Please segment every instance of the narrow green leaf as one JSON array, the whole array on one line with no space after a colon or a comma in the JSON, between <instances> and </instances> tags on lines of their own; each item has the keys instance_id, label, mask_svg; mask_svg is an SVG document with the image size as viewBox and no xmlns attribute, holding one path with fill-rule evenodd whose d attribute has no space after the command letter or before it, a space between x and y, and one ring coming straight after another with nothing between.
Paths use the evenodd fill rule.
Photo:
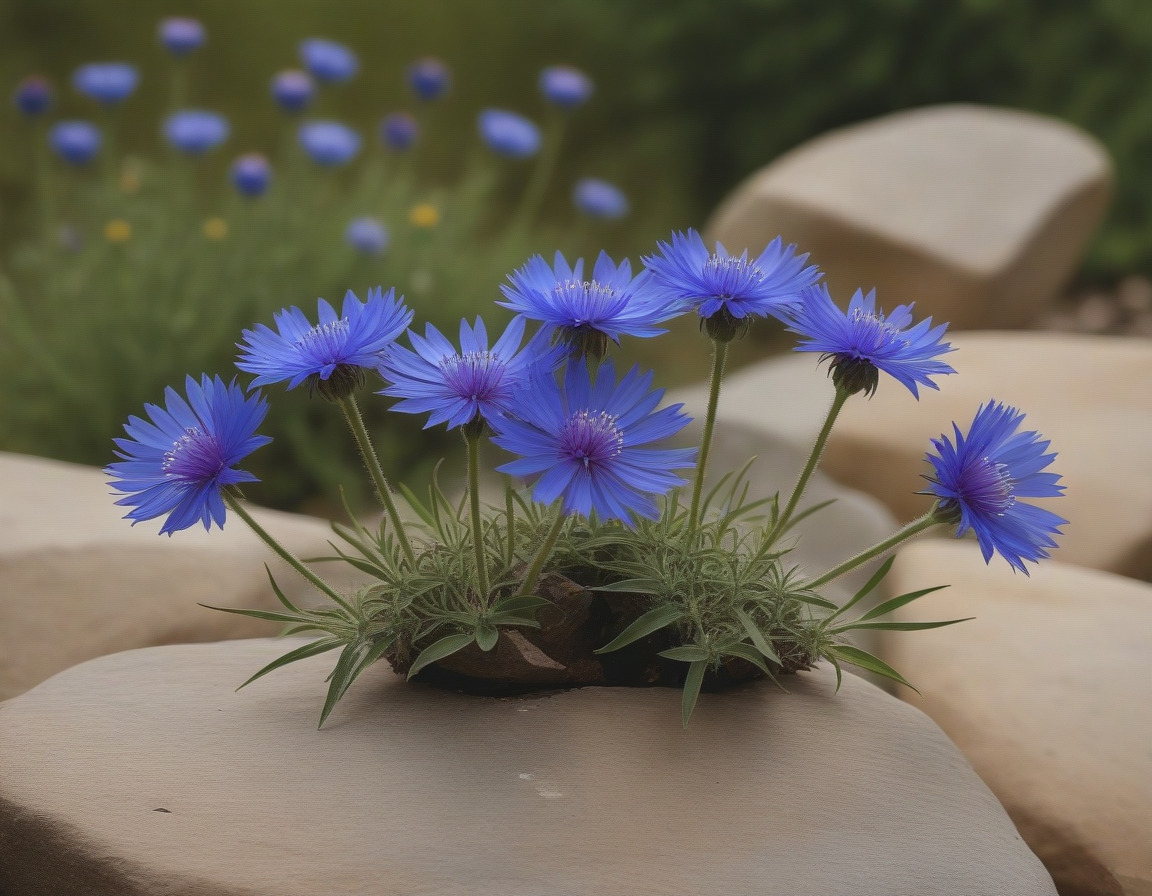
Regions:
<instances>
[{"instance_id":1,"label":"narrow green leaf","mask_svg":"<svg viewBox=\"0 0 1152 896\"><path fill-rule=\"evenodd\" d=\"M816 504L791 517L780 534L784 534L804 519L812 515L834 503L837 500L833 498Z\"/></svg>"},{"instance_id":2,"label":"narrow green leaf","mask_svg":"<svg viewBox=\"0 0 1152 896\"><path fill-rule=\"evenodd\" d=\"M833 602L817 596L798 592L793 592L788 595L789 598L805 603L821 607L825 609L834 610L839 609L837 605Z\"/></svg>"},{"instance_id":3,"label":"narrow green leaf","mask_svg":"<svg viewBox=\"0 0 1152 896\"><path fill-rule=\"evenodd\" d=\"M435 520L429 511L410 488L403 483L397 483L397 487L411 508L424 523L431 527L435 527Z\"/></svg>"},{"instance_id":4,"label":"narrow green leaf","mask_svg":"<svg viewBox=\"0 0 1152 896\"><path fill-rule=\"evenodd\" d=\"M662 651L657 655L670 659L689 663L694 662L707 660L710 655L707 649L694 645L683 645Z\"/></svg>"},{"instance_id":5,"label":"narrow green leaf","mask_svg":"<svg viewBox=\"0 0 1152 896\"><path fill-rule=\"evenodd\" d=\"M832 635L852 630L873 630L912 631L925 630L943 627L975 619L977 617L967 617L965 618L940 621L922 622L897 622L893 621L865 622L858 621L842 625L829 630Z\"/></svg>"},{"instance_id":6,"label":"narrow green leaf","mask_svg":"<svg viewBox=\"0 0 1152 896\"><path fill-rule=\"evenodd\" d=\"M656 595L660 594L660 584L657 580L650 578L631 578L604 585L595 587L588 590L603 592L621 592Z\"/></svg>"},{"instance_id":7,"label":"narrow green leaf","mask_svg":"<svg viewBox=\"0 0 1152 896\"><path fill-rule=\"evenodd\" d=\"M302 612L288 600L276 582L268 564L264 563L266 572L275 595L284 607L295 613Z\"/></svg>"},{"instance_id":8,"label":"narrow green leaf","mask_svg":"<svg viewBox=\"0 0 1152 896\"><path fill-rule=\"evenodd\" d=\"M489 615L487 619L493 626L517 626L534 628L538 629L542 627L540 623L534 619L526 616L509 613L502 613Z\"/></svg>"},{"instance_id":9,"label":"narrow green leaf","mask_svg":"<svg viewBox=\"0 0 1152 896\"><path fill-rule=\"evenodd\" d=\"M271 621L293 624L308 623L310 618L303 614L293 615L277 612L251 609L218 607L205 604L198 604L203 607L223 612Z\"/></svg>"},{"instance_id":10,"label":"narrow green leaf","mask_svg":"<svg viewBox=\"0 0 1152 896\"><path fill-rule=\"evenodd\" d=\"M501 600L491 608L491 615L506 613L520 614L529 611L534 611L544 606L551 605L551 601L536 595L518 594Z\"/></svg>"},{"instance_id":11,"label":"narrow green leaf","mask_svg":"<svg viewBox=\"0 0 1152 896\"><path fill-rule=\"evenodd\" d=\"M914 687L898 672L880 659L865 651L849 645L835 645L829 649L837 658L907 686L919 694L920 692Z\"/></svg>"},{"instance_id":12,"label":"narrow green leaf","mask_svg":"<svg viewBox=\"0 0 1152 896\"><path fill-rule=\"evenodd\" d=\"M835 692L837 694L842 684L843 671L840 664L832 653L828 653L823 655L834 667L836 674L836 683Z\"/></svg>"},{"instance_id":13,"label":"narrow green leaf","mask_svg":"<svg viewBox=\"0 0 1152 896\"><path fill-rule=\"evenodd\" d=\"M856 594L846 603L830 616L826 622L830 622L853 606L869 594L876 587L889 571L895 559L894 555L887 558L874 574Z\"/></svg>"},{"instance_id":14,"label":"narrow green leaf","mask_svg":"<svg viewBox=\"0 0 1152 896\"><path fill-rule=\"evenodd\" d=\"M622 632L608 644L594 651L597 654L610 652L621 648L633 642L680 620L684 615L681 609L671 604L666 604L649 611L635 620Z\"/></svg>"},{"instance_id":15,"label":"narrow green leaf","mask_svg":"<svg viewBox=\"0 0 1152 896\"><path fill-rule=\"evenodd\" d=\"M259 678L276 669L288 664L335 649L345 643L340 639L330 638L311 641L281 656L258 671L236 689L238 691Z\"/></svg>"},{"instance_id":16,"label":"narrow green leaf","mask_svg":"<svg viewBox=\"0 0 1152 896\"><path fill-rule=\"evenodd\" d=\"M682 728L687 728L699 696L703 680L707 667L707 660L698 660L691 663L685 682L682 698Z\"/></svg>"},{"instance_id":17,"label":"narrow green leaf","mask_svg":"<svg viewBox=\"0 0 1152 896\"><path fill-rule=\"evenodd\" d=\"M482 651L487 652L494 648L498 640L499 632L495 625L488 623L482 621L477 627L475 633L475 641Z\"/></svg>"},{"instance_id":18,"label":"narrow green leaf","mask_svg":"<svg viewBox=\"0 0 1152 896\"><path fill-rule=\"evenodd\" d=\"M741 608L736 608L735 613L756 649L764 656L779 665L783 665L781 660L771 646L770 642L756 625L750 616Z\"/></svg>"},{"instance_id":19,"label":"narrow green leaf","mask_svg":"<svg viewBox=\"0 0 1152 896\"><path fill-rule=\"evenodd\" d=\"M923 589L898 596L878 605L860 617L860 621L870 620L887 614L923 596L943 589L950 586L942 585Z\"/></svg>"},{"instance_id":20,"label":"narrow green leaf","mask_svg":"<svg viewBox=\"0 0 1152 896\"><path fill-rule=\"evenodd\" d=\"M444 637L425 648L417 657L409 671L407 676L409 680L427 665L445 658L462 649L475 641L475 633L462 633Z\"/></svg>"},{"instance_id":21,"label":"narrow green leaf","mask_svg":"<svg viewBox=\"0 0 1152 896\"><path fill-rule=\"evenodd\" d=\"M330 677L329 687L319 721L318 727L322 727L328 716L345 693L363 667L360 660L370 652L373 646L370 642L358 641L349 644L344 648Z\"/></svg>"},{"instance_id":22,"label":"narrow green leaf","mask_svg":"<svg viewBox=\"0 0 1152 896\"><path fill-rule=\"evenodd\" d=\"M772 677L772 673L765 663L763 658L757 648L741 642L737 642L726 646L721 651L723 654L735 656L745 660L755 665L769 676Z\"/></svg>"}]
</instances>

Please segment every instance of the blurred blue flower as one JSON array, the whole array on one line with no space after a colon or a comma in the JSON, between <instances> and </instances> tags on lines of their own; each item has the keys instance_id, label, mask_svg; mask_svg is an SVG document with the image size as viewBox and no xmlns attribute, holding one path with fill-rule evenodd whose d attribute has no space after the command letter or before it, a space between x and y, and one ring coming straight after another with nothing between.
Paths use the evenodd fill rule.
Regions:
<instances>
[{"instance_id":1,"label":"blurred blue flower","mask_svg":"<svg viewBox=\"0 0 1152 896\"><path fill-rule=\"evenodd\" d=\"M630 207L626 195L614 185L606 181L593 178L585 178L578 181L574 188L572 198L577 209L590 217L601 219L618 219L627 215Z\"/></svg>"},{"instance_id":2,"label":"blurred blue flower","mask_svg":"<svg viewBox=\"0 0 1152 896\"><path fill-rule=\"evenodd\" d=\"M535 500L548 505L562 496L564 513L595 514L603 520L618 519L630 525L634 514L657 520L658 508L654 497L686 482L672 471L693 467L697 449L651 449L639 447L672 436L691 421L676 404L656 411L664 390L649 391L653 374L640 374L636 366L617 384L615 370L610 360L600 367L593 384L585 360L576 358L567 365L562 390L553 375L534 373L531 388L520 393L520 400L508 416L494 420L495 444L522 457L499 467L498 471L520 476L541 475L532 492Z\"/></svg>"},{"instance_id":3,"label":"blurred blue flower","mask_svg":"<svg viewBox=\"0 0 1152 896\"><path fill-rule=\"evenodd\" d=\"M231 177L236 190L243 195L249 197L257 197L262 195L268 188L271 178L271 169L268 160L262 155L258 153L248 153L235 159L231 168Z\"/></svg>"},{"instance_id":4,"label":"blurred blue flower","mask_svg":"<svg viewBox=\"0 0 1152 896\"><path fill-rule=\"evenodd\" d=\"M214 148L224 141L229 136L229 124L223 116L213 112L202 110L182 110L169 116L165 121L164 128L165 137L174 148L189 155L201 155Z\"/></svg>"},{"instance_id":5,"label":"blurred blue flower","mask_svg":"<svg viewBox=\"0 0 1152 896\"><path fill-rule=\"evenodd\" d=\"M1041 441L1036 431L1016 432L1025 416L1016 409L991 400L979 408L966 437L953 422L955 444L944 434L933 440L937 454L929 452L925 458L933 465L935 475L924 477L931 483L925 492L939 499L938 515L958 526L956 536L961 537L971 528L975 533L986 563L996 551L1014 568L1028 574L1023 561L1035 562L1049 556L1047 548L1057 547L1053 538L1068 521L1044 509L1017 499L1055 497L1063 492L1059 474L1041 472L1055 460L1056 453L1046 453L1050 441Z\"/></svg>"},{"instance_id":6,"label":"blurred blue flower","mask_svg":"<svg viewBox=\"0 0 1152 896\"><path fill-rule=\"evenodd\" d=\"M351 160L359 151L361 142L360 134L343 124L331 121L315 121L302 124L298 130L298 137L300 144L316 164L328 166L336 166L344 164Z\"/></svg>"},{"instance_id":7,"label":"blurred blue flower","mask_svg":"<svg viewBox=\"0 0 1152 896\"><path fill-rule=\"evenodd\" d=\"M727 341L742 333L752 316L764 316L795 300L802 289L815 283L823 275L815 265L804 267L808 254L795 255L795 245L784 245L780 237L775 238L756 259L749 261L747 250L740 257L732 256L717 242L716 253L710 253L696 230L689 229L686 233L674 233L671 243L657 243L660 254L644 258L644 262L669 301L684 302L696 308L711 338Z\"/></svg>"},{"instance_id":8,"label":"blurred blue flower","mask_svg":"<svg viewBox=\"0 0 1152 896\"><path fill-rule=\"evenodd\" d=\"M876 310L874 289L864 295L861 290L855 291L846 314L833 301L825 285L819 284L804 290L795 304L776 311L776 315L788 325L788 329L805 338L795 350L822 353L822 359L831 359L830 373L835 384L853 394L862 390L870 396L877 388L880 370L890 374L918 397L918 384L938 389L930 377L955 372L953 367L935 358L952 350L950 344L941 341L948 324L932 327L931 317L912 326L912 304L898 306L888 315Z\"/></svg>"},{"instance_id":9,"label":"blurred blue flower","mask_svg":"<svg viewBox=\"0 0 1152 896\"><path fill-rule=\"evenodd\" d=\"M272 439L255 433L267 413L267 403L258 393L247 397L235 381L228 385L217 375L213 380L204 374L199 383L189 375L186 380L187 402L171 386L165 391L166 408L145 404L151 423L133 415L124 427L128 437L114 439L121 461L110 464L103 472L115 478L108 484L125 497L115 503L133 508L124 518L138 522L168 515L159 533L169 535L192 526L198 521L208 530L213 522L222 528L226 517L221 489L243 482L259 481L252 474L234 468L243 458Z\"/></svg>"},{"instance_id":10,"label":"blurred blue flower","mask_svg":"<svg viewBox=\"0 0 1152 896\"><path fill-rule=\"evenodd\" d=\"M314 327L299 309L294 306L274 314L276 332L262 324L244 332L236 367L246 372L257 374L250 387L288 380L288 390L305 381L325 398L342 399L364 384L365 369L375 369L381 359L381 353L408 327L413 313L391 289L385 294L377 287L370 290L363 304L351 290L346 293L340 317L326 300L318 299L318 322Z\"/></svg>"},{"instance_id":11,"label":"blurred blue flower","mask_svg":"<svg viewBox=\"0 0 1152 896\"><path fill-rule=\"evenodd\" d=\"M344 82L351 79L358 72L359 62L354 52L346 46L329 40L313 38L301 42L299 46L300 57L303 65L320 84L332 84Z\"/></svg>"},{"instance_id":12,"label":"blurred blue flower","mask_svg":"<svg viewBox=\"0 0 1152 896\"><path fill-rule=\"evenodd\" d=\"M379 131L382 142L391 149L402 151L409 149L417 140L419 136L419 124L411 114L403 112L397 112L388 115L381 121Z\"/></svg>"},{"instance_id":13,"label":"blurred blue flower","mask_svg":"<svg viewBox=\"0 0 1152 896\"><path fill-rule=\"evenodd\" d=\"M170 17L162 20L158 27L158 35L161 43L173 56L184 57L197 49L205 43L206 33L203 25L197 20L184 17Z\"/></svg>"},{"instance_id":14,"label":"blurred blue flower","mask_svg":"<svg viewBox=\"0 0 1152 896\"><path fill-rule=\"evenodd\" d=\"M301 111L309 105L314 95L314 84L310 76L303 71L293 70L286 70L275 75L271 83L271 92L274 99L283 110L290 113L296 113Z\"/></svg>"},{"instance_id":15,"label":"blurred blue flower","mask_svg":"<svg viewBox=\"0 0 1152 896\"><path fill-rule=\"evenodd\" d=\"M390 237L387 229L380 221L372 217L364 216L352 220L347 227L345 233L345 239L356 250L366 255L379 255L388 247Z\"/></svg>"},{"instance_id":16,"label":"blurred blue flower","mask_svg":"<svg viewBox=\"0 0 1152 896\"><path fill-rule=\"evenodd\" d=\"M90 161L99 151L101 144L101 134L95 126L86 121L70 120L56 123L48 134L49 144L59 157L74 165L83 165Z\"/></svg>"},{"instance_id":17,"label":"blurred blue flower","mask_svg":"<svg viewBox=\"0 0 1152 896\"><path fill-rule=\"evenodd\" d=\"M480 135L487 146L497 154L512 158L526 158L537 154L541 144L541 134L537 126L526 118L513 112L500 109L491 108L482 111L478 117L478 128Z\"/></svg>"},{"instance_id":18,"label":"blurred blue flower","mask_svg":"<svg viewBox=\"0 0 1152 896\"><path fill-rule=\"evenodd\" d=\"M538 85L541 93L549 102L561 108L567 109L581 105L589 99L594 89L592 82L585 73L573 67L564 65L545 67L540 73Z\"/></svg>"},{"instance_id":19,"label":"blurred blue flower","mask_svg":"<svg viewBox=\"0 0 1152 896\"><path fill-rule=\"evenodd\" d=\"M448 67L439 59L432 57L425 57L414 62L409 65L406 72L408 84L419 99L426 101L435 100L447 92L451 84L451 73Z\"/></svg>"},{"instance_id":20,"label":"blurred blue flower","mask_svg":"<svg viewBox=\"0 0 1152 896\"><path fill-rule=\"evenodd\" d=\"M114 105L121 102L133 93L138 83L138 71L134 66L124 63L93 63L81 67L74 72L72 82L76 90L104 105Z\"/></svg>"},{"instance_id":21,"label":"blurred blue flower","mask_svg":"<svg viewBox=\"0 0 1152 896\"><path fill-rule=\"evenodd\" d=\"M552 267L539 255L533 256L525 265L508 276L509 283L500 285L506 300L497 304L543 324L542 331L568 346L576 354L600 358L606 353L608 339L618 344L622 334L648 338L667 331L655 325L683 313L683 303L667 302L650 288L650 277L645 271L633 278L630 263L626 258L618 267L604 251L599 254L590 279L585 279L582 257L571 268L558 250Z\"/></svg>"},{"instance_id":22,"label":"blurred blue flower","mask_svg":"<svg viewBox=\"0 0 1152 896\"><path fill-rule=\"evenodd\" d=\"M36 118L48 111L52 103L53 95L50 83L43 77L33 75L21 80L13 94L13 102L16 107L25 117Z\"/></svg>"},{"instance_id":23,"label":"blurred blue flower","mask_svg":"<svg viewBox=\"0 0 1152 896\"><path fill-rule=\"evenodd\" d=\"M482 319L477 317L474 328L461 320L459 352L432 324L427 324L424 338L410 331L409 336L414 352L395 344L386 351L379 372L390 384L378 394L403 399L391 408L402 413L430 414L424 429L443 423L452 428L476 422L492 423L495 418L507 412L528 386L527 375L532 365L543 365L550 373L559 357L539 340L532 340L520 351L525 325L524 318L514 318L492 349L488 348L488 336Z\"/></svg>"}]
</instances>

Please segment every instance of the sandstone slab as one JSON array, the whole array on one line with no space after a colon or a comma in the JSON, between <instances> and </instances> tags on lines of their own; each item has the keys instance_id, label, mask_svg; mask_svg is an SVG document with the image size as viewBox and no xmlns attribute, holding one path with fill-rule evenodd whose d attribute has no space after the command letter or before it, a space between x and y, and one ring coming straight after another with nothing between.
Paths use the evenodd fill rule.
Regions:
<instances>
[{"instance_id":1,"label":"sandstone slab","mask_svg":"<svg viewBox=\"0 0 1152 896\"><path fill-rule=\"evenodd\" d=\"M313 589L270 552L238 519L229 519L224 530L196 528L159 538L159 520L131 526L115 503L105 475L97 469L26 456L0 453L0 699L18 694L64 668L99 655L144 646L276 634L276 624L205 609L198 602L234 607L279 608L263 567L266 562L290 598L307 600ZM254 508L253 512L264 527L300 556L329 555L330 526L316 519ZM352 583L347 571L328 563L320 571L344 587Z\"/></svg>"},{"instance_id":2,"label":"sandstone slab","mask_svg":"<svg viewBox=\"0 0 1152 896\"><path fill-rule=\"evenodd\" d=\"M962 328L1018 327L1030 323L1056 296L1073 272L1108 203L1112 166L1102 146L1087 134L1063 122L1024 111L961 104L918 108L836 130L799 146L750 177L716 210L705 235L738 253L746 247L756 254L778 234L797 244L825 269L832 294L845 304L855 289L875 287L884 308L915 301L919 312Z\"/></svg>"},{"instance_id":3,"label":"sandstone slab","mask_svg":"<svg viewBox=\"0 0 1152 896\"><path fill-rule=\"evenodd\" d=\"M885 656L925 695L904 694L940 724L1004 804L1025 839L1046 864L1063 896L1147 896L1152 893L1152 628L1152 584L1053 562L1040 564L1029 578L1013 574L1005 565L984 566L975 543L933 540L911 545L900 551L887 583L898 593L949 582L952 586L900 611L904 620L977 617L955 627L886 637Z\"/></svg>"},{"instance_id":4,"label":"sandstone slab","mask_svg":"<svg viewBox=\"0 0 1152 896\"><path fill-rule=\"evenodd\" d=\"M517 699L474 698L404 683L380 664L366 672L320 731L315 726L331 658L325 655L280 670L237 694L234 685L292 644L261 640L153 648L107 656L66 671L0 708L0 891L30 896L179 893L218 896L423 893L516 896L773 894L923 896L1054 896L1052 881L963 756L922 713L850 675L836 695L828 667L789 680L789 694L764 683L702 698L687 732L679 724L679 692L668 689L584 689Z\"/></svg>"}]
</instances>

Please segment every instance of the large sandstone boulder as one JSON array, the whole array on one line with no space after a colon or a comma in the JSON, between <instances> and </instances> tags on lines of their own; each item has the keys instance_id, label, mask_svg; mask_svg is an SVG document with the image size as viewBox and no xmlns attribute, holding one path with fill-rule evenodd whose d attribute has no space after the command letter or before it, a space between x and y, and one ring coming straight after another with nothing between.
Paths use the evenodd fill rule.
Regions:
<instances>
[{"instance_id":1,"label":"large sandstone boulder","mask_svg":"<svg viewBox=\"0 0 1152 896\"><path fill-rule=\"evenodd\" d=\"M236 694L234 685L287 648L284 642L261 640L154 648L104 657L66 671L0 708L0 891L25 896L128 896L173 893L230 896L421 893L508 896L701 896L775 894L922 896L1055 896L1051 879L961 754L922 713L849 674L837 695L829 667L788 680L789 694L765 683L702 697L689 729L681 730L678 690L590 688L515 699L476 698L405 683L379 664L359 679L322 731L315 728L331 654L286 667Z\"/></svg>"},{"instance_id":2,"label":"large sandstone boulder","mask_svg":"<svg viewBox=\"0 0 1152 896\"><path fill-rule=\"evenodd\" d=\"M159 538L160 520L132 526L122 517L126 509L115 506L105 475L97 469L0 452L0 700L19 693L66 667L103 654L144 646L276 634L276 624L206 609L197 604L264 609L280 608L264 571L266 562L290 599L307 601L314 590L256 538L238 518L229 518L225 529L206 532L200 527ZM299 556L329 555L330 526L318 519L253 508L257 521ZM326 564L318 570L336 584L347 587L354 581L343 564Z\"/></svg>"},{"instance_id":3,"label":"large sandstone boulder","mask_svg":"<svg viewBox=\"0 0 1152 896\"><path fill-rule=\"evenodd\" d=\"M875 288L884 308L916 300L919 311L960 328L1018 327L1032 322L1072 274L1106 207L1110 191L1111 164L1102 146L1087 134L1057 120L1022 111L966 105L943 105L910 110L834 131L798 147L750 177L719 207L706 229L706 238L723 242L730 251L759 251L778 234L797 244L825 269L831 293L845 303L856 288Z\"/></svg>"},{"instance_id":4,"label":"large sandstone boulder","mask_svg":"<svg viewBox=\"0 0 1152 896\"><path fill-rule=\"evenodd\" d=\"M907 699L930 715L957 744L1006 807L1027 842L1045 862L1063 896L1148 896L1152 889L1152 585L1054 562L1042 563L1029 578L1013 574L1003 563L986 568L974 543L931 540L902 549L887 581L894 594L950 582L952 586L900 611L902 620L977 617L972 621L942 629L886 637L885 655L924 695L906 693Z\"/></svg>"}]
</instances>

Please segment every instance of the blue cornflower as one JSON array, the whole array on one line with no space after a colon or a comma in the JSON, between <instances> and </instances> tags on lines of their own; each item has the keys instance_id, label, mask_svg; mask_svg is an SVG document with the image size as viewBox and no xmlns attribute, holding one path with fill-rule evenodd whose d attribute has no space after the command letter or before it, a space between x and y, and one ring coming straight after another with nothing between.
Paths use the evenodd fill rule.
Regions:
<instances>
[{"instance_id":1,"label":"blue cornflower","mask_svg":"<svg viewBox=\"0 0 1152 896\"><path fill-rule=\"evenodd\" d=\"M408 84L419 99L426 101L432 101L446 93L451 84L451 73L448 67L439 59L432 57L426 57L416 61L409 65L406 73Z\"/></svg>"},{"instance_id":2,"label":"blue cornflower","mask_svg":"<svg viewBox=\"0 0 1152 896\"><path fill-rule=\"evenodd\" d=\"M103 472L116 478L108 484L125 496L115 504L134 508L124 517L138 522L169 514L159 533L170 535L200 522L209 530L213 521L222 528L226 514L221 489L238 483L259 481L252 474L234 468L243 458L272 439L255 433L267 413L267 402L258 394L247 396L235 380L227 386L221 378L203 375L199 383L189 375L186 380L187 402L170 386L165 393L165 408L150 404L144 406L152 422L131 415L124 429L129 438L114 439L121 461L110 464Z\"/></svg>"},{"instance_id":3,"label":"blue cornflower","mask_svg":"<svg viewBox=\"0 0 1152 896\"><path fill-rule=\"evenodd\" d=\"M594 89L592 82L585 73L573 67L564 65L545 67L540 73L538 84L541 94L552 104L565 109L576 107L587 101L592 94Z\"/></svg>"},{"instance_id":4,"label":"blue cornflower","mask_svg":"<svg viewBox=\"0 0 1152 896\"><path fill-rule=\"evenodd\" d=\"M174 148L189 155L201 155L214 148L224 141L229 136L229 124L223 116L213 112L201 110L184 110L171 114L166 120L164 126L165 137Z\"/></svg>"},{"instance_id":5,"label":"blue cornflower","mask_svg":"<svg viewBox=\"0 0 1152 896\"><path fill-rule=\"evenodd\" d=\"M645 264L668 299L686 303L696 308L710 337L722 341L729 341L745 331L752 317L766 315L795 300L801 290L817 282L822 275L815 265L804 267L808 254L795 255L795 244L784 245L781 237L775 238L756 259L749 260L747 250L739 256L732 256L717 242L715 253L710 253L697 231L690 229L685 233L674 232L671 243L658 242L660 254L644 258Z\"/></svg>"},{"instance_id":6,"label":"blue cornflower","mask_svg":"<svg viewBox=\"0 0 1152 896\"><path fill-rule=\"evenodd\" d=\"M37 118L47 112L51 105L53 96L50 83L43 77L34 75L25 78L18 85L13 95L13 102L17 109L27 118Z\"/></svg>"},{"instance_id":7,"label":"blue cornflower","mask_svg":"<svg viewBox=\"0 0 1152 896\"><path fill-rule=\"evenodd\" d=\"M519 476L541 475L532 492L536 501L548 504L563 496L563 511L631 523L634 515L658 519L656 497L686 482L672 471L693 466L697 449L651 449L639 447L675 434L691 421L678 404L656 410L664 390L649 391L653 373L641 374L636 366L618 383L611 360L601 365L593 384L585 360L577 359L568 362L562 390L553 376L537 373L510 415L496 420L494 443L521 457L501 466L497 470Z\"/></svg>"},{"instance_id":8,"label":"blue cornflower","mask_svg":"<svg viewBox=\"0 0 1152 896\"><path fill-rule=\"evenodd\" d=\"M347 227L345 233L345 240L356 250L366 255L379 255L388 246L390 237L387 229L380 221L372 217L364 216L352 220Z\"/></svg>"},{"instance_id":9,"label":"blue cornflower","mask_svg":"<svg viewBox=\"0 0 1152 896\"><path fill-rule=\"evenodd\" d=\"M834 303L826 287L821 284L803 291L797 303L778 312L778 316L788 324L788 328L805 338L795 350L821 352L822 359L831 358L830 373L836 386L853 394L862 390L869 395L875 391L881 370L894 377L918 397L918 384L939 389L929 377L956 372L936 357L954 350L949 343L940 342L948 324L933 326L930 317L912 326L912 304L898 306L888 315L876 310L874 289L865 295L858 289L853 296L846 314Z\"/></svg>"},{"instance_id":10,"label":"blue cornflower","mask_svg":"<svg viewBox=\"0 0 1152 896\"><path fill-rule=\"evenodd\" d=\"M345 45L325 39L314 38L302 41L299 46L300 57L302 62L314 78L322 84L332 84L344 82L351 79L358 72L359 62L355 53Z\"/></svg>"},{"instance_id":11,"label":"blue cornflower","mask_svg":"<svg viewBox=\"0 0 1152 896\"><path fill-rule=\"evenodd\" d=\"M583 178L576 183L572 196L573 203L579 211L592 218L612 220L622 218L629 213L629 202L625 194L614 185L606 181L594 178Z\"/></svg>"},{"instance_id":12,"label":"blue cornflower","mask_svg":"<svg viewBox=\"0 0 1152 896\"><path fill-rule=\"evenodd\" d=\"M991 400L978 410L966 437L954 422L955 444L944 434L933 440L937 454L926 454L936 475L924 477L932 483L925 492L939 498L937 513L946 522L958 524L957 537L974 530L986 563L996 551L1013 567L1028 575L1023 560L1035 562L1049 555L1047 548L1057 547L1052 537L1068 521L1048 511L1017 499L1060 496L1064 489L1059 474L1040 472L1054 461L1056 453L1044 453L1051 442L1041 440L1036 431L1016 432L1025 416L1016 409Z\"/></svg>"},{"instance_id":13,"label":"blue cornflower","mask_svg":"<svg viewBox=\"0 0 1152 896\"><path fill-rule=\"evenodd\" d=\"M385 295L378 286L370 290L366 301L362 303L350 289L345 296L340 317L323 298L318 300L318 323L314 327L299 309L294 306L274 314L277 332L262 324L243 332L244 342L236 344L242 353L236 362L238 369L257 374L250 387L288 380L288 388L293 389L305 380L324 397L333 400L345 398L364 384L365 369L375 369L384 350L407 328L413 314L391 288Z\"/></svg>"},{"instance_id":14,"label":"blue cornflower","mask_svg":"<svg viewBox=\"0 0 1152 896\"><path fill-rule=\"evenodd\" d=\"M271 84L271 93L274 99L283 110L291 114L298 113L308 106L313 98L315 90L312 78L306 72L295 70L287 70L279 73L273 77Z\"/></svg>"},{"instance_id":15,"label":"blue cornflower","mask_svg":"<svg viewBox=\"0 0 1152 896\"><path fill-rule=\"evenodd\" d=\"M542 140L539 128L527 118L507 110L490 108L482 111L478 117L478 130L484 142L491 150L499 155L517 159L531 157L539 151Z\"/></svg>"},{"instance_id":16,"label":"blue cornflower","mask_svg":"<svg viewBox=\"0 0 1152 896\"><path fill-rule=\"evenodd\" d=\"M394 150L403 151L413 146L419 137L419 125L415 118L410 114L403 112L397 112L388 115L381 121L379 131L381 139L385 145Z\"/></svg>"},{"instance_id":17,"label":"blue cornflower","mask_svg":"<svg viewBox=\"0 0 1152 896\"><path fill-rule=\"evenodd\" d=\"M83 165L90 161L99 151L102 139L99 130L89 122L74 120L57 122L50 131L48 137L51 148L64 160L75 165Z\"/></svg>"},{"instance_id":18,"label":"blue cornflower","mask_svg":"<svg viewBox=\"0 0 1152 896\"><path fill-rule=\"evenodd\" d=\"M134 92L138 82L138 71L134 66L124 63L93 63L81 67L74 72L72 80L74 87L81 93L105 105L114 105L120 103Z\"/></svg>"},{"instance_id":19,"label":"blue cornflower","mask_svg":"<svg viewBox=\"0 0 1152 896\"><path fill-rule=\"evenodd\" d=\"M552 268L540 255L532 257L525 265L508 276L509 282L500 286L507 301L498 304L543 324L542 330L570 347L573 353L600 358L606 352L608 339L618 344L621 334L649 337L667 332L656 325L683 312L683 306L666 302L649 288L651 279L644 271L633 278L630 263L626 258L617 266L603 250L597 258L590 281L584 278L584 260L580 259L570 268L562 253L557 251Z\"/></svg>"},{"instance_id":20,"label":"blue cornflower","mask_svg":"<svg viewBox=\"0 0 1152 896\"><path fill-rule=\"evenodd\" d=\"M248 197L257 197L262 195L267 189L271 179L271 169L268 160L262 155L258 153L249 153L236 158L231 167L231 177L236 190L241 194Z\"/></svg>"},{"instance_id":21,"label":"blue cornflower","mask_svg":"<svg viewBox=\"0 0 1152 896\"><path fill-rule=\"evenodd\" d=\"M161 44L175 57L184 57L203 45L206 39L206 33L203 24L194 19L183 17L170 17L162 20L158 27L158 34Z\"/></svg>"},{"instance_id":22,"label":"blue cornflower","mask_svg":"<svg viewBox=\"0 0 1152 896\"><path fill-rule=\"evenodd\" d=\"M336 166L348 163L360 150L361 139L358 133L345 125L332 121L315 121L302 124L298 130L298 141L313 161L323 166Z\"/></svg>"},{"instance_id":23,"label":"blue cornflower","mask_svg":"<svg viewBox=\"0 0 1152 896\"><path fill-rule=\"evenodd\" d=\"M433 324L427 324L424 338L410 331L409 336L414 352L395 344L388 349L378 370L389 385L378 394L404 399L393 406L393 410L414 414L429 413L425 429L444 422L450 428L488 423L508 411L514 402L522 399L530 367L541 366L551 372L559 358L536 337L520 350L525 328L524 318L518 316L508 326L497 342L489 349L486 327L478 316L474 328L461 319L459 352Z\"/></svg>"}]
</instances>

